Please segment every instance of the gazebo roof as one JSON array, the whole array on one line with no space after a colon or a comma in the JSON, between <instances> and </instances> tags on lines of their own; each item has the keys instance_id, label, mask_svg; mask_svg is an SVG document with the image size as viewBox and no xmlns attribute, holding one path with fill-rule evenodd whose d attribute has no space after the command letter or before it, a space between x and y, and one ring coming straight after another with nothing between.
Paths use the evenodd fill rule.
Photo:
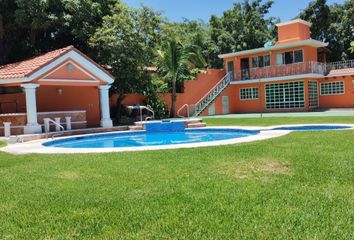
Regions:
<instances>
[{"instance_id":1,"label":"gazebo roof","mask_svg":"<svg viewBox=\"0 0 354 240\"><path fill-rule=\"evenodd\" d=\"M114 78L111 74L98 64L96 63L87 56L78 50L73 46L67 46L67 47L55 50L33 58L26 60L5 65L0 66L0 84L10 83L14 81L17 82L26 82L30 81L32 76L49 65L53 64L62 57L68 54L68 57L75 58L75 56L85 62L97 71L106 76L102 77L107 80L105 82L113 82ZM74 53L69 56L70 52L74 52Z\"/></svg>"}]
</instances>

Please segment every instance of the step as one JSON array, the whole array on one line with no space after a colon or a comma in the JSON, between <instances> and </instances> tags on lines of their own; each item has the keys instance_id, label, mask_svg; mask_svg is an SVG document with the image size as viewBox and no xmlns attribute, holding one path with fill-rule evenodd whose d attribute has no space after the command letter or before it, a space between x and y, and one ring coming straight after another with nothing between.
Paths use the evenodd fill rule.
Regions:
<instances>
[{"instance_id":1,"label":"step","mask_svg":"<svg viewBox=\"0 0 354 240\"><path fill-rule=\"evenodd\" d=\"M139 122L134 122L134 125L137 126L144 126L145 122L146 121L137 121Z\"/></svg>"},{"instance_id":2,"label":"step","mask_svg":"<svg viewBox=\"0 0 354 240\"><path fill-rule=\"evenodd\" d=\"M140 130L144 130L144 128L141 124L141 126L136 125L134 126L129 126L129 130L135 131Z\"/></svg>"},{"instance_id":3,"label":"step","mask_svg":"<svg viewBox=\"0 0 354 240\"><path fill-rule=\"evenodd\" d=\"M30 141L43 139L50 138L54 135L61 135L58 137L68 136L72 136L86 134L104 133L109 132L127 131L130 128L127 126L114 126L116 127L108 128L92 128L80 129L66 130L63 132L51 132L47 134L46 133L34 134L19 135L17 136L14 135L10 137L8 141L11 143L22 142L26 142Z\"/></svg>"},{"instance_id":4,"label":"step","mask_svg":"<svg viewBox=\"0 0 354 240\"><path fill-rule=\"evenodd\" d=\"M187 119L185 120L186 124L201 123L202 121L203 120L198 118L195 118L191 119Z\"/></svg>"},{"instance_id":5,"label":"step","mask_svg":"<svg viewBox=\"0 0 354 240\"><path fill-rule=\"evenodd\" d=\"M200 123L191 123L187 125L187 128L202 128L207 126L206 123L198 122Z\"/></svg>"}]
</instances>

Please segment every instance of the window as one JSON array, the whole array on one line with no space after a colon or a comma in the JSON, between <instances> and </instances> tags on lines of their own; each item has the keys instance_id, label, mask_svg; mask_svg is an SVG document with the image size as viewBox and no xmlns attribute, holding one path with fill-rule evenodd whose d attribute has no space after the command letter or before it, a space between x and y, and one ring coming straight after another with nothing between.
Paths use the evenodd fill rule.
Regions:
<instances>
[{"instance_id":1,"label":"window","mask_svg":"<svg viewBox=\"0 0 354 240\"><path fill-rule=\"evenodd\" d=\"M281 53L277 53L276 57L276 61L277 65L291 64L295 63L299 63L303 62L303 50L297 50L293 51L290 51Z\"/></svg>"},{"instance_id":2,"label":"window","mask_svg":"<svg viewBox=\"0 0 354 240\"><path fill-rule=\"evenodd\" d=\"M265 55L264 58L264 66L270 66L270 55Z\"/></svg>"},{"instance_id":3,"label":"window","mask_svg":"<svg viewBox=\"0 0 354 240\"><path fill-rule=\"evenodd\" d=\"M252 60L252 66L253 68L262 67L270 66L270 55L263 55L265 56L261 56L253 57Z\"/></svg>"},{"instance_id":4,"label":"window","mask_svg":"<svg viewBox=\"0 0 354 240\"><path fill-rule=\"evenodd\" d=\"M240 99L243 100L247 100L258 99L258 88L241 88L240 91Z\"/></svg>"},{"instance_id":5,"label":"window","mask_svg":"<svg viewBox=\"0 0 354 240\"><path fill-rule=\"evenodd\" d=\"M309 81L308 84L308 93L309 99L308 101L309 107L318 107L318 85L317 81Z\"/></svg>"},{"instance_id":6,"label":"window","mask_svg":"<svg viewBox=\"0 0 354 240\"><path fill-rule=\"evenodd\" d=\"M321 85L321 91L320 89L321 95L333 95L344 94L344 82L342 81L337 81L335 82L322 82Z\"/></svg>"},{"instance_id":7,"label":"window","mask_svg":"<svg viewBox=\"0 0 354 240\"><path fill-rule=\"evenodd\" d=\"M258 66L260 67L264 67L264 58L265 57L261 56L259 57L258 58Z\"/></svg>"},{"instance_id":8,"label":"window","mask_svg":"<svg viewBox=\"0 0 354 240\"><path fill-rule=\"evenodd\" d=\"M24 90L20 87L0 87L0 94L11 94L22 93L23 91Z\"/></svg>"},{"instance_id":9,"label":"window","mask_svg":"<svg viewBox=\"0 0 354 240\"><path fill-rule=\"evenodd\" d=\"M258 66L258 57L253 57L252 60L252 66L253 68L257 68Z\"/></svg>"},{"instance_id":10,"label":"window","mask_svg":"<svg viewBox=\"0 0 354 240\"><path fill-rule=\"evenodd\" d=\"M293 62L293 52L285 52L284 54L285 64L292 64Z\"/></svg>"},{"instance_id":11,"label":"window","mask_svg":"<svg viewBox=\"0 0 354 240\"><path fill-rule=\"evenodd\" d=\"M294 51L294 63L304 62L303 61L303 51L301 50L296 50L298 51Z\"/></svg>"},{"instance_id":12,"label":"window","mask_svg":"<svg viewBox=\"0 0 354 240\"><path fill-rule=\"evenodd\" d=\"M302 108L305 106L304 95L304 82L301 81L297 82L278 83L272 84L266 84L265 88L266 92L266 109L281 109L298 108Z\"/></svg>"}]
</instances>

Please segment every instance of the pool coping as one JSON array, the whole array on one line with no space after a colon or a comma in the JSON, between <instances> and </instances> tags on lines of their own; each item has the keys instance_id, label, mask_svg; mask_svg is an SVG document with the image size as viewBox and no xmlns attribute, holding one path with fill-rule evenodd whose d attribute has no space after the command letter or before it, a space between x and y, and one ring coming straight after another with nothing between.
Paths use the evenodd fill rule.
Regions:
<instances>
[{"instance_id":1,"label":"pool coping","mask_svg":"<svg viewBox=\"0 0 354 240\"><path fill-rule=\"evenodd\" d=\"M291 125L277 125L264 127L246 126L217 126L201 128L199 129L228 129L251 130L261 131L259 134L243 137L231 139L196 143L178 144L174 144L154 146L125 147L117 148L64 148L43 146L42 143L53 140L43 139L22 143L11 144L0 149L2 151L13 154L31 154L35 153L42 154L72 154L95 153L125 152L140 151L165 150L204 147L227 145L260 141L286 135L295 131L293 130L272 130L272 129L281 127L320 126L320 125L327 126L346 126L351 127L346 129L340 129L328 130L333 131L354 130L354 124L293 124ZM111 133L86 134L78 135L74 137L110 134ZM143 129L138 131L122 131L118 133L146 132ZM57 137L56 140L71 138L74 136ZM308 131L316 131L314 130L305 130Z\"/></svg>"}]
</instances>

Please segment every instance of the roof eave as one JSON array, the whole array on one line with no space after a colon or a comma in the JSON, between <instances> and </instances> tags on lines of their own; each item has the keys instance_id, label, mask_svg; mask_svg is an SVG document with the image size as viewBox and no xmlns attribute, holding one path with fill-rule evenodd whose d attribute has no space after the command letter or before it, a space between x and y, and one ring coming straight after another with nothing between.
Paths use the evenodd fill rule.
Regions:
<instances>
[{"instance_id":1,"label":"roof eave","mask_svg":"<svg viewBox=\"0 0 354 240\"><path fill-rule=\"evenodd\" d=\"M262 52L278 50L295 47L306 46L320 47L324 47L328 46L328 43L321 42L313 39L310 39L306 40L284 44L280 44L269 47L266 47L248 50L233 53L221 54L217 56L222 59L231 57L235 57L245 55L254 54Z\"/></svg>"},{"instance_id":2,"label":"roof eave","mask_svg":"<svg viewBox=\"0 0 354 240\"><path fill-rule=\"evenodd\" d=\"M19 84L21 83L30 82L31 80L27 77L20 77L18 78L4 78L0 79L0 85L14 84L19 83Z\"/></svg>"}]
</instances>

